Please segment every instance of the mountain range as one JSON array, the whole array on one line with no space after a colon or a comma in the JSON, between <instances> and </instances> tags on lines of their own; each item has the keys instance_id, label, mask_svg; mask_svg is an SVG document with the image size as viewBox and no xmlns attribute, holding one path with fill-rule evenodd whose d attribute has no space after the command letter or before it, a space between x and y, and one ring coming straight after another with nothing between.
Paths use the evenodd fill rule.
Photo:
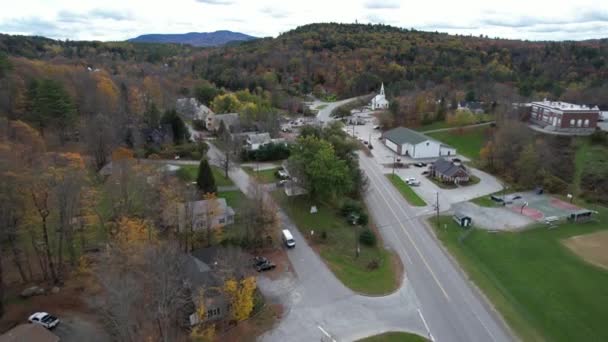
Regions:
<instances>
[{"instance_id":1,"label":"mountain range","mask_svg":"<svg viewBox=\"0 0 608 342\"><path fill-rule=\"evenodd\" d=\"M135 38L128 39L129 42L160 43L167 43L186 44L201 47L206 47L221 46L231 42L249 41L258 38L243 33L224 30L212 32L193 32L181 34L147 34L141 35Z\"/></svg>"}]
</instances>

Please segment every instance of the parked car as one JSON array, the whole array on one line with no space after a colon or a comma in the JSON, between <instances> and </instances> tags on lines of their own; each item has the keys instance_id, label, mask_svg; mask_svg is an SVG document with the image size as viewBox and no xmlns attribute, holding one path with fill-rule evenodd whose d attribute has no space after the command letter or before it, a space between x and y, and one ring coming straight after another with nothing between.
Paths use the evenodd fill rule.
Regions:
<instances>
[{"instance_id":1,"label":"parked car","mask_svg":"<svg viewBox=\"0 0 608 342\"><path fill-rule=\"evenodd\" d=\"M272 270L277 266L273 263L269 261L265 263L263 263L261 264L256 266L256 270L259 272L267 271Z\"/></svg>"},{"instance_id":2,"label":"parked car","mask_svg":"<svg viewBox=\"0 0 608 342\"><path fill-rule=\"evenodd\" d=\"M452 161L457 163L461 163L462 162L461 159L457 158L453 158Z\"/></svg>"},{"instance_id":3,"label":"parked car","mask_svg":"<svg viewBox=\"0 0 608 342\"><path fill-rule=\"evenodd\" d=\"M48 329L51 329L57 326L60 322L60 321L57 317L53 316L46 312L37 312L29 316L28 320L30 323L39 324Z\"/></svg>"},{"instance_id":4,"label":"parked car","mask_svg":"<svg viewBox=\"0 0 608 342\"><path fill-rule=\"evenodd\" d=\"M418 186L420 185L420 181L416 180L411 180L413 181L408 181L407 184L411 186Z\"/></svg>"},{"instance_id":5,"label":"parked car","mask_svg":"<svg viewBox=\"0 0 608 342\"><path fill-rule=\"evenodd\" d=\"M420 174L424 175L428 175L431 173L427 170L425 171L424 171Z\"/></svg>"},{"instance_id":6,"label":"parked car","mask_svg":"<svg viewBox=\"0 0 608 342\"><path fill-rule=\"evenodd\" d=\"M376 130L378 130L382 128L378 125L376 125L372 128Z\"/></svg>"},{"instance_id":7,"label":"parked car","mask_svg":"<svg viewBox=\"0 0 608 342\"><path fill-rule=\"evenodd\" d=\"M414 164L414 166L419 167L423 167L427 166L427 164L422 162L418 162Z\"/></svg>"},{"instance_id":8,"label":"parked car","mask_svg":"<svg viewBox=\"0 0 608 342\"><path fill-rule=\"evenodd\" d=\"M269 262L269 260L265 257L261 256L257 256L253 258L253 263L254 267L256 267L261 264Z\"/></svg>"},{"instance_id":9,"label":"parked car","mask_svg":"<svg viewBox=\"0 0 608 342\"><path fill-rule=\"evenodd\" d=\"M276 268L276 265L269 260L265 257L261 256L255 256L253 260L254 268L259 272L267 271Z\"/></svg>"},{"instance_id":10,"label":"parked car","mask_svg":"<svg viewBox=\"0 0 608 342\"><path fill-rule=\"evenodd\" d=\"M291 233L288 229L284 229L283 231L282 229L282 239L287 248L294 248L296 244L292 234Z\"/></svg>"},{"instance_id":11,"label":"parked car","mask_svg":"<svg viewBox=\"0 0 608 342\"><path fill-rule=\"evenodd\" d=\"M289 178L289 176L287 172L285 170L281 169L277 171L276 175L281 179L285 179Z\"/></svg>"},{"instance_id":12,"label":"parked car","mask_svg":"<svg viewBox=\"0 0 608 342\"><path fill-rule=\"evenodd\" d=\"M285 185L288 181L288 180L283 179L278 182L276 184L277 187L284 187Z\"/></svg>"}]
</instances>

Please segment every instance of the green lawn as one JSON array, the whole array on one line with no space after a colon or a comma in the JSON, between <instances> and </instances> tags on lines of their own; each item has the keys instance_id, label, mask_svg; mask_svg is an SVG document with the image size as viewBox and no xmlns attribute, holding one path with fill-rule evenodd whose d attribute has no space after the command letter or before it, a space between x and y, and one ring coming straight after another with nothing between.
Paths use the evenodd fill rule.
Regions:
<instances>
[{"instance_id":1,"label":"green lawn","mask_svg":"<svg viewBox=\"0 0 608 342\"><path fill-rule=\"evenodd\" d=\"M485 195L487 196L483 196L476 198L475 198L470 201L482 207L499 207L500 205L498 202L494 201L490 198L490 195Z\"/></svg>"},{"instance_id":2,"label":"green lawn","mask_svg":"<svg viewBox=\"0 0 608 342\"><path fill-rule=\"evenodd\" d=\"M389 332L373 336L358 340L358 342L423 342L428 341L427 339L418 335L408 333L400 332Z\"/></svg>"},{"instance_id":3,"label":"green lawn","mask_svg":"<svg viewBox=\"0 0 608 342\"><path fill-rule=\"evenodd\" d=\"M181 179L186 182L195 182L198 174L198 165L181 165L181 168L177 172L177 176ZM217 186L233 186L234 184L230 179L225 177L223 172L220 168L215 166L211 166L213 175Z\"/></svg>"},{"instance_id":4,"label":"green lawn","mask_svg":"<svg viewBox=\"0 0 608 342\"><path fill-rule=\"evenodd\" d=\"M576 196L580 194L580 185L583 171L585 166L590 158L592 158L591 147L590 142L588 138L580 138L576 140L577 148L574 161L575 163L575 170L573 182L572 187L573 187L572 191L574 194Z\"/></svg>"},{"instance_id":5,"label":"green lawn","mask_svg":"<svg viewBox=\"0 0 608 342\"><path fill-rule=\"evenodd\" d=\"M247 204L248 199L240 190L236 190L234 191L223 191L219 193L218 197L226 199L227 204L231 207L238 213L240 209L244 208Z\"/></svg>"},{"instance_id":6,"label":"green lawn","mask_svg":"<svg viewBox=\"0 0 608 342\"><path fill-rule=\"evenodd\" d=\"M448 128L450 127L446 121L439 121L429 124L418 127L412 128L417 131L422 132L439 129Z\"/></svg>"},{"instance_id":7,"label":"green lawn","mask_svg":"<svg viewBox=\"0 0 608 342\"><path fill-rule=\"evenodd\" d=\"M275 174L277 170L278 169L268 169L264 170L256 171L251 167L243 167L244 171L255 178L260 182L265 184L268 183L273 183L277 181L278 179Z\"/></svg>"},{"instance_id":8,"label":"green lawn","mask_svg":"<svg viewBox=\"0 0 608 342\"><path fill-rule=\"evenodd\" d=\"M348 287L355 291L366 294L375 295L387 294L397 289L400 283L392 254L380 247L371 247L361 246L359 258L355 255L358 238L361 228L350 226L343 217L339 216L337 212L320 203L313 203L305 196L289 198L281 191L276 191L271 194L280 206L285 209L290 218L295 222L302 234L308 238L310 243L319 251L320 255L339 279ZM367 268L372 261L377 261L379 265L378 269L371 270ZM310 214L310 205L316 205L318 209L317 214ZM309 235L311 230L315 231L314 238ZM327 238L322 238L324 231Z\"/></svg>"},{"instance_id":9,"label":"green lawn","mask_svg":"<svg viewBox=\"0 0 608 342\"><path fill-rule=\"evenodd\" d=\"M479 159L479 153L485 144L486 140L486 132L492 128L483 125L482 127L478 127L466 129L457 129L452 131L448 131L429 133L428 135L436 139L457 149L457 153L465 156L474 160Z\"/></svg>"},{"instance_id":10,"label":"green lawn","mask_svg":"<svg viewBox=\"0 0 608 342\"><path fill-rule=\"evenodd\" d=\"M398 190L407 201L409 203L414 206L425 206L426 202L416 194L414 190L401 179L398 175L394 174L388 174L387 177L391 182Z\"/></svg>"},{"instance_id":11,"label":"green lawn","mask_svg":"<svg viewBox=\"0 0 608 342\"><path fill-rule=\"evenodd\" d=\"M565 248L560 241L569 237L608 228L608 208L596 208L599 212L596 218L600 221L581 224L562 224L556 229L548 230L545 226L517 233L492 233L480 230L472 230L465 239L461 238L464 233L448 216L440 217L440 228L434 227L437 236L466 271L471 279L481 288L513 329L525 341L608 341L608 325L604 322L608 314L608 272L586 263ZM444 224L448 226L447 230L442 229Z\"/></svg>"}]
</instances>

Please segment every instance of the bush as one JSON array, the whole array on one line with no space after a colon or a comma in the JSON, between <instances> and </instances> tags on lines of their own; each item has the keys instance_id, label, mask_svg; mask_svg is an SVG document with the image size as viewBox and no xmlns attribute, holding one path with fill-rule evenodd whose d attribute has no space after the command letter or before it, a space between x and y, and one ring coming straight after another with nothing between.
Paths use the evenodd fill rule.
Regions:
<instances>
[{"instance_id":1,"label":"bush","mask_svg":"<svg viewBox=\"0 0 608 342\"><path fill-rule=\"evenodd\" d=\"M367 266L367 269L371 271L374 270L378 269L380 265L379 261L376 259L374 259L370 261Z\"/></svg>"},{"instance_id":2,"label":"bush","mask_svg":"<svg viewBox=\"0 0 608 342\"><path fill-rule=\"evenodd\" d=\"M368 224L369 218L367 213L365 212L361 212L359 217L358 224L364 226Z\"/></svg>"},{"instance_id":3,"label":"bush","mask_svg":"<svg viewBox=\"0 0 608 342\"><path fill-rule=\"evenodd\" d=\"M362 212L362 208L361 204L357 201L350 199L346 199L342 205L340 211L342 216L347 217L352 213L359 214Z\"/></svg>"},{"instance_id":4,"label":"bush","mask_svg":"<svg viewBox=\"0 0 608 342\"><path fill-rule=\"evenodd\" d=\"M200 131L202 131L206 129L205 121L203 120L193 120L192 123L194 129Z\"/></svg>"},{"instance_id":5,"label":"bush","mask_svg":"<svg viewBox=\"0 0 608 342\"><path fill-rule=\"evenodd\" d=\"M276 143L271 143L266 145L262 146L257 150L253 151L245 150L242 151L241 156L242 161L246 162L249 161L261 161L259 162L274 161L281 160L289 158L290 154L289 147L285 144L281 143L275 144Z\"/></svg>"},{"instance_id":6,"label":"bush","mask_svg":"<svg viewBox=\"0 0 608 342\"><path fill-rule=\"evenodd\" d=\"M608 132L605 132L600 130L596 130L593 134L590 135L590 140L592 144L601 145L607 145L608 147Z\"/></svg>"},{"instance_id":7,"label":"bush","mask_svg":"<svg viewBox=\"0 0 608 342\"><path fill-rule=\"evenodd\" d=\"M361 233L359 237L359 240L361 244L371 247L376 245L376 237L374 233L369 229L364 229Z\"/></svg>"}]
</instances>

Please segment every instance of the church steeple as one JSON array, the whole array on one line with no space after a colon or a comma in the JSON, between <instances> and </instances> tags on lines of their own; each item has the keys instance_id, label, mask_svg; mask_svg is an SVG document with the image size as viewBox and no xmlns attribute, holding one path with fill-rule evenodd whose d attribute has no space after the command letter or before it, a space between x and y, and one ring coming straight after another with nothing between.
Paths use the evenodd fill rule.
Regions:
<instances>
[{"instance_id":1,"label":"church steeple","mask_svg":"<svg viewBox=\"0 0 608 342\"><path fill-rule=\"evenodd\" d=\"M380 95L384 96L385 95L384 86L382 82L381 86Z\"/></svg>"}]
</instances>

